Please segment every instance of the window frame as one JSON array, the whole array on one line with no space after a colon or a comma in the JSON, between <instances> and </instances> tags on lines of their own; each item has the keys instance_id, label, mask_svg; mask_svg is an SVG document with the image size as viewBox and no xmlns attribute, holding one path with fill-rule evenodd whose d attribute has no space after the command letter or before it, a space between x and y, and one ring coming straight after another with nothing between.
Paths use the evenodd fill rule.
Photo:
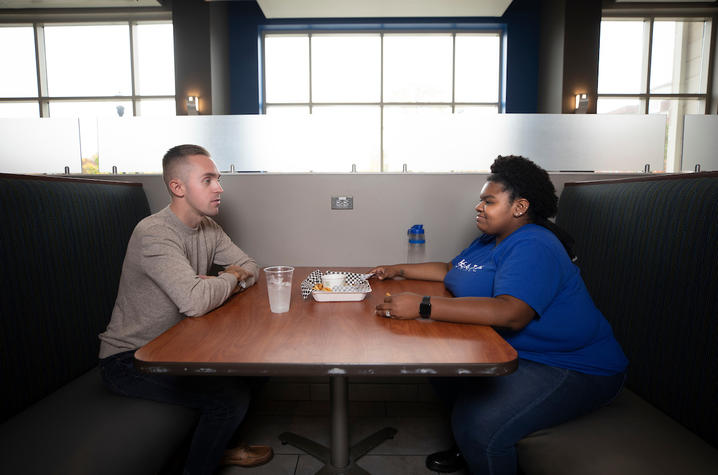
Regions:
<instances>
[{"instance_id":1,"label":"window frame","mask_svg":"<svg viewBox=\"0 0 718 475\"><path fill-rule=\"evenodd\" d=\"M614 21L618 20L631 21L642 21L647 24L648 28L644 28L644 62L642 74L642 93L605 93L597 92L597 99L605 98L610 99L639 99L643 110L643 114L649 114L649 99L695 99L704 101L704 113L708 114L710 110L710 104L713 63L713 50L707 51L703 60L708 62L706 74L706 93L650 93L652 49L654 24L656 20L663 21L667 20L682 21L704 21L710 24L709 38L705 41L710 45L714 44L715 27L712 17L704 15L693 16L689 15L672 15L668 16L660 15L626 15L603 13L601 20Z\"/></svg>"},{"instance_id":2,"label":"window frame","mask_svg":"<svg viewBox=\"0 0 718 475\"><path fill-rule=\"evenodd\" d=\"M141 12L127 11L103 12L81 11L74 12L23 14L0 15L0 27L32 27L35 46L35 60L37 84L37 95L24 97L8 97L0 96L0 103L25 103L32 102L37 104L40 118L51 117L50 102L105 102L128 101L132 103L132 116L137 116L141 100L170 99L176 102L176 93L171 95L141 95L137 93L138 72L137 67L137 26L141 24L172 24L171 12L159 9L147 9ZM131 94L106 96L97 95L77 96L49 96L48 91L48 83L44 31L45 26L96 26L125 24L129 30Z\"/></svg>"},{"instance_id":3,"label":"window frame","mask_svg":"<svg viewBox=\"0 0 718 475\"><path fill-rule=\"evenodd\" d=\"M692 11L685 9L670 9L662 12L626 9L603 10L600 21L642 21L649 26L644 29L643 46L644 52L642 72L642 84L640 93L601 93L597 91L597 102L601 99L638 99L643 114L649 114L651 100L666 99L680 101L703 100L703 114L710 114L714 94L713 87L716 56L716 16L704 11ZM705 93L651 93L651 69L654 25L656 20L661 21L702 21L707 23L708 34L704 41L708 46L704 53L703 61L706 67L705 88ZM681 171L683 164L683 125L685 115L681 115L675 123L675 130L671 133L671 124L667 123L665 139L666 154L664 158L664 171L668 172ZM673 148L673 155L669 156L668 151L669 143ZM600 76L599 64L597 60L597 69Z\"/></svg>"},{"instance_id":4,"label":"window frame","mask_svg":"<svg viewBox=\"0 0 718 475\"><path fill-rule=\"evenodd\" d=\"M259 56L259 114L267 114L267 107L284 106L307 107L310 115L314 106L371 106L379 108L379 148L379 171L384 172L385 163L384 156L384 107L389 106L450 106L453 115L457 107L474 106L480 107L485 106L496 107L499 114L506 112L506 67L507 37L506 25L498 23L494 24L472 24L433 24L419 25L413 24L347 25L265 25L259 28L258 34ZM379 34L380 38L382 65L380 69L380 97L378 102L317 102L312 100L312 72L311 68L312 46L311 40L314 34L364 34ZM400 34L452 34L452 71L451 102L392 102L384 100L384 75L383 60L385 35ZM498 89L496 102L459 102L455 100L456 84L456 34L486 34L497 34L499 40ZM266 55L265 40L268 35L307 35L309 43L308 62L309 60L308 102L268 103L266 97Z\"/></svg>"}]
</instances>

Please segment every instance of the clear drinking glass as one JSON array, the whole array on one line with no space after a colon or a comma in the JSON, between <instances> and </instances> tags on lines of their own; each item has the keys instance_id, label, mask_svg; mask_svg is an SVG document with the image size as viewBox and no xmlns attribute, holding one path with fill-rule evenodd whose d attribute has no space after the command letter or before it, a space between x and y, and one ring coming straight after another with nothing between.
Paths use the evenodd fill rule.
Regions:
<instances>
[{"instance_id":1,"label":"clear drinking glass","mask_svg":"<svg viewBox=\"0 0 718 475\"><path fill-rule=\"evenodd\" d=\"M292 281L294 268L289 266L272 266L264 269L267 283L268 296L270 305L270 309L272 313L285 313L289 311L291 295Z\"/></svg>"}]
</instances>

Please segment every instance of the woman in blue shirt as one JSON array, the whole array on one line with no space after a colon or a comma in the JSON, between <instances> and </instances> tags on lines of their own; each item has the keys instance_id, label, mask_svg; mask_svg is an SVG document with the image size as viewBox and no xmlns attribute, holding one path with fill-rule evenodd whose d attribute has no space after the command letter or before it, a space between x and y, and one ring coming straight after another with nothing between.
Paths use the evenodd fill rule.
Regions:
<instances>
[{"instance_id":1,"label":"woman in blue shirt","mask_svg":"<svg viewBox=\"0 0 718 475\"><path fill-rule=\"evenodd\" d=\"M373 268L379 280L399 276L404 278L443 281L454 298L424 296L408 293L388 297L376 308L379 315L402 319L411 319L429 315L431 319L461 323L492 325L518 351L519 359L518 370L504 377L443 380L436 386L443 397L452 401L452 429L458 447L431 455L427 459L428 469L443 472L454 472L466 465L475 474L515 474L517 469L515 444L523 437L537 430L555 425L588 412L612 400L622 388L627 360L614 337L610 325L593 303L577 268L572 261L571 238L547 219L556 214L558 199L547 172L524 157L497 157L491 168L491 173L481 191L476 216L477 228L484 233L449 263L402 264Z\"/></svg>"}]
</instances>

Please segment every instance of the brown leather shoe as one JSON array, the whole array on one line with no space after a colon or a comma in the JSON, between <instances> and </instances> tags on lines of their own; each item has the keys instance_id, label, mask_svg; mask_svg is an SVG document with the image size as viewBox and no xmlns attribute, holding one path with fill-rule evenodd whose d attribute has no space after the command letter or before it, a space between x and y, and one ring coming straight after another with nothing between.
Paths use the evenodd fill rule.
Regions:
<instances>
[{"instance_id":1,"label":"brown leather shoe","mask_svg":"<svg viewBox=\"0 0 718 475\"><path fill-rule=\"evenodd\" d=\"M242 444L236 447L225 451L222 461L222 465L235 465L243 467L252 467L264 464L271 460L273 456L273 451L270 446L260 445L250 445Z\"/></svg>"}]
</instances>

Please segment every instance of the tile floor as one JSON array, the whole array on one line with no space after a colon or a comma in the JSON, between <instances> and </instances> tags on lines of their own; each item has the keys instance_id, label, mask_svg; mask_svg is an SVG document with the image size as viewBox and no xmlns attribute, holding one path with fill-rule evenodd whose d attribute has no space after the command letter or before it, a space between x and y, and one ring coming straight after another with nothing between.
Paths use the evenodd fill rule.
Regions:
<instances>
[{"instance_id":1,"label":"tile floor","mask_svg":"<svg viewBox=\"0 0 718 475\"><path fill-rule=\"evenodd\" d=\"M452 442L447 418L438 404L389 402L351 402L349 415L350 423L350 445L372 433L387 426L396 428L398 432L394 439L387 440L359 460L356 464L375 475L408 475L437 473L427 470L424 465L426 455L447 448ZM240 430L241 439L250 443L272 445L275 455L273 460L264 466L254 468L224 467L219 475L313 475L322 467L322 463L291 445L282 445L278 438L279 434L286 431L293 432L327 446L330 438L329 401L308 401L303 403L285 403L271 408L252 408ZM466 475L465 471L456 473L460 475Z\"/></svg>"}]
</instances>

